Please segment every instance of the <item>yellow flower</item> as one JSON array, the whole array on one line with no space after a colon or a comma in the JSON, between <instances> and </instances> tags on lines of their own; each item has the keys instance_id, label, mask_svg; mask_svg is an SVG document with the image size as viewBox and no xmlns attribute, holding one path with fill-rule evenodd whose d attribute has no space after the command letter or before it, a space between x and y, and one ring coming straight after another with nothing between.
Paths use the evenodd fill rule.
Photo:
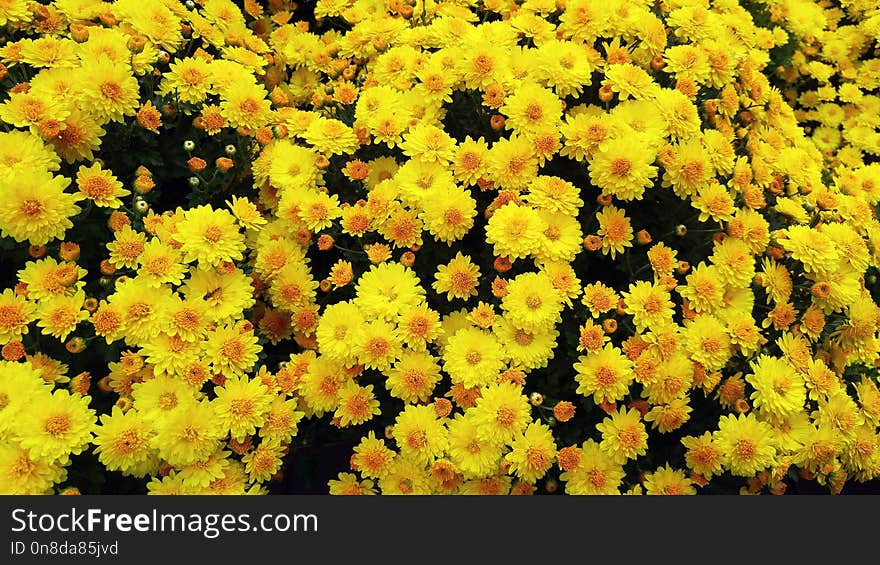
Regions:
<instances>
[{"instance_id":1,"label":"yellow flower","mask_svg":"<svg viewBox=\"0 0 880 565\"><path fill-rule=\"evenodd\" d=\"M43 299L39 304L37 313L39 318L38 326L43 328L43 334L52 336L64 341L69 334L75 330L77 325L89 317L89 313L82 308L85 298L85 294L82 290L73 295L59 295Z\"/></svg>"},{"instance_id":2,"label":"yellow flower","mask_svg":"<svg viewBox=\"0 0 880 565\"><path fill-rule=\"evenodd\" d=\"M16 295L11 289L5 289L0 296L0 344L5 344L28 333L28 325L37 318L35 305L23 297Z\"/></svg>"},{"instance_id":3,"label":"yellow flower","mask_svg":"<svg viewBox=\"0 0 880 565\"><path fill-rule=\"evenodd\" d=\"M76 180L79 191L87 198L91 200L99 207L119 208L122 204L120 197L130 194L109 170L103 170L100 163L95 163L90 167L81 166L78 170Z\"/></svg>"},{"instance_id":4,"label":"yellow flower","mask_svg":"<svg viewBox=\"0 0 880 565\"><path fill-rule=\"evenodd\" d=\"M420 463L426 464L446 451L448 444L448 431L442 422L438 419L431 406L407 405L395 420L392 432L394 439L400 450L401 455Z\"/></svg>"},{"instance_id":5,"label":"yellow flower","mask_svg":"<svg viewBox=\"0 0 880 565\"><path fill-rule=\"evenodd\" d=\"M627 247L632 247L633 231L629 219L622 210L612 205L603 208L596 216L599 223L598 235L602 238L601 243L601 247L603 254L609 254L613 260L618 253L623 253Z\"/></svg>"},{"instance_id":6,"label":"yellow flower","mask_svg":"<svg viewBox=\"0 0 880 565\"><path fill-rule=\"evenodd\" d=\"M181 467L205 460L221 446L220 441L227 432L218 420L212 404L206 400L188 403L185 408L178 410L156 421L156 432L152 444L162 458L175 467Z\"/></svg>"},{"instance_id":7,"label":"yellow flower","mask_svg":"<svg viewBox=\"0 0 880 565\"><path fill-rule=\"evenodd\" d=\"M785 360L765 355L760 355L751 363L752 373L746 376L746 381L755 389L750 397L756 408L773 416L783 416L803 409L806 398L806 392L803 379Z\"/></svg>"},{"instance_id":8,"label":"yellow flower","mask_svg":"<svg viewBox=\"0 0 880 565\"><path fill-rule=\"evenodd\" d=\"M183 220L177 224L177 231L173 236L181 245L180 249L186 262L199 261L200 265L209 265L213 266L225 261L242 260L245 247L243 238L233 216L228 211L221 209L214 209L207 204L186 210L183 214Z\"/></svg>"},{"instance_id":9,"label":"yellow flower","mask_svg":"<svg viewBox=\"0 0 880 565\"><path fill-rule=\"evenodd\" d=\"M256 129L267 124L271 114L271 103L266 98L266 93L264 88L253 83L239 82L228 85L223 91L220 105L222 116L226 118L231 127L243 127Z\"/></svg>"},{"instance_id":10,"label":"yellow flower","mask_svg":"<svg viewBox=\"0 0 880 565\"><path fill-rule=\"evenodd\" d=\"M501 344L493 333L471 327L458 330L450 336L443 350L443 368L450 376L454 383L461 383L467 387L493 384L504 367L504 352Z\"/></svg>"},{"instance_id":11,"label":"yellow flower","mask_svg":"<svg viewBox=\"0 0 880 565\"><path fill-rule=\"evenodd\" d=\"M286 447L281 445L277 440L262 441L257 447L250 451L241 458L250 481L260 483L268 480L281 468L283 457L286 452Z\"/></svg>"},{"instance_id":12,"label":"yellow flower","mask_svg":"<svg viewBox=\"0 0 880 565\"><path fill-rule=\"evenodd\" d=\"M454 419L448 423L449 435L449 443L448 454L452 462L462 473L467 478L484 478L496 472L501 462L502 453L500 445L494 442L479 437L477 424L472 416L459 414Z\"/></svg>"},{"instance_id":13,"label":"yellow flower","mask_svg":"<svg viewBox=\"0 0 880 565\"><path fill-rule=\"evenodd\" d=\"M522 189L527 187L529 182L538 174L539 164L531 144L525 137L513 135L507 139L502 139L494 143L489 152L487 161L492 180L499 186L506 189Z\"/></svg>"},{"instance_id":14,"label":"yellow flower","mask_svg":"<svg viewBox=\"0 0 880 565\"><path fill-rule=\"evenodd\" d=\"M229 272L220 273L216 269L206 268L191 268L188 279L184 283L182 290L185 297L191 300L203 302L206 307L207 314L211 321L218 322L241 319L245 311L255 304L251 279L239 269Z\"/></svg>"},{"instance_id":15,"label":"yellow flower","mask_svg":"<svg viewBox=\"0 0 880 565\"><path fill-rule=\"evenodd\" d=\"M474 218L476 214L476 202L467 189L451 186L446 188L440 187L432 188L425 192L421 202L422 210L419 217L424 223L424 228L438 241L449 243L462 239L474 225Z\"/></svg>"},{"instance_id":16,"label":"yellow flower","mask_svg":"<svg viewBox=\"0 0 880 565\"><path fill-rule=\"evenodd\" d=\"M181 102L195 104L203 101L210 91L211 87L209 63L204 59L197 57L187 57L171 63L168 71L163 73L159 89L162 94L175 93Z\"/></svg>"},{"instance_id":17,"label":"yellow flower","mask_svg":"<svg viewBox=\"0 0 880 565\"><path fill-rule=\"evenodd\" d=\"M338 419L340 427L344 427L361 424L370 420L373 416L381 414L380 405L373 392L373 385L361 386L349 380L338 392L338 406L333 417Z\"/></svg>"},{"instance_id":18,"label":"yellow flower","mask_svg":"<svg viewBox=\"0 0 880 565\"><path fill-rule=\"evenodd\" d=\"M633 323L637 329L642 330L649 328L662 326L672 321L673 305L669 293L662 286L644 281L638 281L629 285L629 291L621 293L624 300L624 311L628 314L633 316Z\"/></svg>"},{"instance_id":19,"label":"yellow flower","mask_svg":"<svg viewBox=\"0 0 880 565\"><path fill-rule=\"evenodd\" d=\"M10 95L9 99L0 105L0 120L19 128L29 128L32 134L38 134L40 124L47 120L62 121L71 113L67 105L51 96L44 96L27 92L15 92Z\"/></svg>"},{"instance_id":20,"label":"yellow flower","mask_svg":"<svg viewBox=\"0 0 880 565\"><path fill-rule=\"evenodd\" d=\"M732 352L730 339L722 322L710 314L697 315L693 320L685 321L685 346L690 356L696 361L701 363L709 370L719 370L729 361Z\"/></svg>"},{"instance_id":21,"label":"yellow flower","mask_svg":"<svg viewBox=\"0 0 880 565\"><path fill-rule=\"evenodd\" d=\"M596 429L602 434L602 440L599 445L603 452L607 453L616 462L622 464L629 459L635 459L647 452L647 433L637 410L631 410L624 408L618 408L608 417L604 418L602 422L596 425Z\"/></svg>"},{"instance_id":22,"label":"yellow flower","mask_svg":"<svg viewBox=\"0 0 880 565\"><path fill-rule=\"evenodd\" d=\"M508 381L486 387L476 402L476 406L467 411L472 416L477 427L477 434L479 438L497 444L508 444L524 431L531 420L530 415L531 411L529 403L521 387Z\"/></svg>"},{"instance_id":23,"label":"yellow flower","mask_svg":"<svg viewBox=\"0 0 880 565\"><path fill-rule=\"evenodd\" d=\"M752 414L744 415L739 416L727 415L721 417L718 426L718 430L713 433L713 440L722 453L725 467L733 474L737 476L749 477L773 465L776 457L776 449L771 428L767 423L760 421Z\"/></svg>"},{"instance_id":24,"label":"yellow flower","mask_svg":"<svg viewBox=\"0 0 880 565\"><path fill-rule=\"evenodd\" d=\"M102 123L110 121L122 122L125 116L131 116L135 115L140 104L138 82L132 74L132 70L127 64L115 62L104 56L85 59L79 71L81 99L85 108Z\"/></svg>"},{"instance_id":25,"label":"yellow flower","mask_svg":"<svg viewBox=\"0 0 880 565\"><path fill-rule=\"evenodd\" d=\"M558 127L562 111L562 106L558 96L551 91L531 82L526 82L518 87L511 96L506 97L500 111L507 116L506 126L513 130L514 134L530 136L537 132Z\"/></svg>"},{"instance_id":26,"label":"yellow flower","mask_svg":"<svg viewBox=\"0 0 880 565\"><path fill-rule=\"evenodd\" d=\"M417 306L424 301L425 289L419 284L419 280L413 271L398 262L375 265L360 276L356 288L356 296L354 303L363 311L366 316L380 316L386 319L392 319L400 314L409 307Z\"/></svg>"},{"instance_id":27,"label":"yellow flower","mask_svg":"<svg viewBox=\"0 0 880 565\"><path fill-rule=\"evenodd\" d=\"M713 440L713 436L710 432L706 432L701 436L697 437L687 436L682 438L681 442L687 450L685 453L685 459L688 467L708 480L713 476L722 472L722 466L723 454Z\"/></svg>"},{"instance_id":28,"label":"yellow flower","mask_svg":"<svg viewBox=\"0 0 880 565\"><path fill-rule=\"evenodd\" d=\"M251 332L245 332L237 326L226 325L208 332L204 346L205 352L211 360L214 370L229 377L241 375L253 367L257 360L257 355L262 349L258 342L258 337Z\"/></svg>"},{"instance_id":29,"label":"yellow flower","mask_svg":"<svg viewBox=\"0 0 880 565\"><path fill-rule=\"evenodd\" d=\"M179 285L182 281L186 272L186 268L180 261L180 256L177 250L153 237L144 247L138 258L138 280L149 286L156 287L169 283Z\"/></svg>"},{"instance_id":30,"label":"yellow flower","mask_svg":"<svg viewBox=\"0 0 880 565\"><path fill-rule=\"evenodd\" d=\"M805 226L798 225L789 227L783 231L784 238L778 240L785 250L789 252L794 259L801 262L805 271L809 273L825 272L833 267L839 259L839 252L832 239L822 231Z\"/></svg>"},{"instance_id":31,"label":"yellow flower","mask_svg":"<svg viewBox=\"0 0 880 565\"><path fill-rule=\"evenodd\" d=\"M390 466L396 455L396 453L387 447L385 441L375 437L375 432L371 431L366 436L362 438L358 445L354 447L352 458L352 463L364 477L376 478L380 478L387 474Z\"/></svg>"},{"instance_id":32,"label":"yellow flower","mask_svg":"<svg viewBox=\"0 0 880 565\"><path fill-rule=\"evenodd\" d=\"M651 187L657 175L657 169L653 164L656 154L635 135L616 137L601 144L588 165L592 183L602 189L604 194L612 195L624 201L641 199L646 188Z\"/></svg>"},{"instance_id":33,"label":"yellow flower","mask_svg":"<svg viewBox=\"0 0 880 565\"><path fill-rule=\"evenodd\" d=\"M232 213L241 225L246 229L260 230L268 222L260 213L256 206L250 200L233 195L231 199L226 201L226 203Z\"/></svg>"},{"instance_id":34,"label":"yellow flower","mask_svg":"<svg viewBox=\"0 0 880 565\"><path fill-rule=\"evenodd\" d=\"M674 469L667 464L650 473L646 474L644 486L646 495L693 495L697 494L692 482L683 471Z\"/></svg>"},{"instance_id":35,"label":"yellow flower","mask_svg":"<svg viewBox=\"0 0 880 565\"><path fill-rule=\"evenodd\" d=\"M402 350L402 344L398 333L394 325L384 319L374 319L359 327L359 339L357 343L351 344L355 350L358 362L362 364L367 368L373 368L385 372L399 357Z\"/></svg>"},{"instance_id":36,"label":"yellow flower","mask_svg":"<svg viewBox=\"0 0 880 565\"><path fill-rule=\"evenodd\" d=\"M437 384L441 380L440 367L435 357L427 351L416 351L404 350L392 369L388 371L386 385L391 396L401 399L408 403L424 402L429 399Z\"/></svg>"},{"instance_id":37,"label":"yellow flower","mask_svg":"<svg viewBox=\"0 0 880 565\"><path fill-rule=\"evenodd\" d=\"M103 414L100 418L100 425L96 429L94 442L96 446L94 452L99 455L99 460L107 469L129 473L141 466L152 457L151 439L154 433L153 427L134 409L124 412L115 406L110 414Z\"/></svg>"},{"instance_id":38,"label":"yellow flower","mask_svg":"<svg viewBox=\"0 0 880 565\"><path fill-rule=\"evenodd\" d=\"M574 468L568 468L560 474L560 479L565 482L565 493L573 495L615 495L620 494L619 487L625 475L622 465L618 463L600 448L599 444L588 438L577 451L578 455L577 464ZM558 457L562 466L562 452Z\"/></svg>"},{"instance_id":39,"label":"yellow flower","mask_svg":"<svg viewBox=\"0 0 880 565\"><path fill-rule=\"evenodd\" d=\"M352 473L339 472L338 479L328 481L329 494L334 495L352 496L359 495L373 495L377 494L374 481L367 479L359 481L356 475Z\"/></svg>"},{"instance_id":40,"label":"yellow flower","mask_svg":"<svg viewBox=\"0 0 880 565\"><path fill-rule=\"evenodd\" d=\"M493 331L500 341L507 357L510 361L511 367L519 367L525 369L530 369L546 367L553 355L559 333L556 329L547 329L531 332L517 327L514 323L507 319L502 319L493 325Z\"/></svg>"},{"instance_id":41,"label":"yellow flower","mask_svg":"<svg viewBox=\"0 0 880 565\"><path fill-rule=\"evenodd\" d=\"M618 303L618 295L613 289L600 282L596 282L585 286L583 290L582 302L587 308L593 318L597 318L601 314L605 313L617 307Z\"/></svg>"},{"instance_id":42,"label":"yellow flower","mask_svg":"<svg viewBox=\"0 0 880 565\"><path fill-rule=\"evenodd\" d=\"M357 307L349 302L340 302L326 307L318 323L316 334L319 350L323 355L346 364L350 364L355 360L356 354L352 344L360 342L363 330L364 318Z\"/></svg>"},{"instance_id":43,"label":"yellow flower","mask_svg":"<svg viewBox=\"0 0 880 565\"><path fill-rule=\"evenodd\" d=\"M20 414L20 420L13 433L14 438L22 448L28 449L32 457L40 458L46 461L53 461L81 453L91 441L96 419L95 413L89 406L92 397L69 394L67 390L59 389L50 394L41 394L34 398L29 409Z\"/></svg>"},{"instance_id":44,"label":"yellow flower","mask_svg":"<svg viewBox=\"0 0 880 565\"><path fill-rule=\"evenodd\" d=\"M303 134L303 139L321 153L326 155L351 154L359 147L359 141L352 129L339 120L319 117L314 119Z\"/></svg>"},{"instance_id":45,"label":"yellow flower","mask_svg":"<svg viewBox=\"0 0 880 565\"><path fill-rule=\"evenodd\" d=\"M480 273L478 266L473 264L469 257L458 252L454 258L446 265L439 265L435 277L435 282L431 285L438 294L446 293L447 299L451 300L454 298L467 299L478 294L477 289Z\"/></svg>"},{"instance_id":46,"label":"yellow flower","mask_svg":"<svg viewBox=\"0 0 880 565\"><path fill-rule=\"evenodd\" d=\"M16 176L15 182L0 182L0 233L19 242L26 241L33 245L43 245L54 239L63 237L67 229L73 227L72 217L80 213L80 207L75 204L80 199L76 195L65 193L64 190L71 180L60 176L53 176L48 172L37 169L29 169Z\"/></svg>"},{"instance_id":47,"label":"yellow flower","mask_svg":"<svg viewBox=\"0 0 880 565\"><path fill-rule=\"evenodd\" d=\"M241 442L245 436L254 434L258 428L264 424L271 402L271 398L264 384L257 378L249 378L238 375L227 379L223 385L215 388L216 398L211 402L217 415L217 420L223 428L230 431L230 437Z\"/></svg>"},{"instance_id":48,"label":"yellow flower","mask_svg":"<svg viewBox=\"0 0 880 565\"><path fill-rule=\"evenodd\" d=\"M65 475L65 469L59 462L45 459L37 456L13 441L0 443L0 491L8 495L25 494L29 495L52 494L52 486L63 479Z\"/></svg>"},{"instance_id":49,"label":"yellow flower","mask_svg":"<svg viewBox=\"0 0 880 565\"><path fill-rule=\"evenodd\" d=\"M520 274L508 284L508 293L503 297L501 305L507 319L517 327L533 333L550 329L561 319L561 315L564 305L559 293L553 286L550 277L544 272Z\"/></svg>"},{"instance_id":50,"label":"yellow flower","mask_svg":"<svg viewBox=\"0 0 880 565\"><path fill-rule=\"evenodd\" d=\"M527 206L519 206L513 203L508 203L494 211L486 227L486 241L494 246L495 254L511 259L524 258L539 251L541 234L547 229L547 225L536 210Z\"/></svg>"},{"instance_id":51,"label":"yellow flower","mask_svg":"<svg viewBox=\"0 0 880 565\"><path fill-rule=\"evenodd\" d=\"M524 198L530 205L551 212L576 217L579 209L583 204L579 189L569 182L559 177L539 175L529 184L528 193Z\"/></svg>"},{"instance_id":52,"label":"yellow flower","mask_svg":"<svg viewBox=\"0 0 880 565\"><path fill-rule=\"evenodd\" d=\"M601 350L589 353L585 356L580 356L574 366L576 372L575 379L578 383L577 393L587 396L592 395L596 403L609 403L621 400L629 393L629 387L634 379L633 364L619 349L610 344L606 344Z\"/></svg>"},{"instance_id":53,"label":"yellow flower","mask_svg":"<svg viewBox=\"0 0 880 565\"><path fill-rule=\"evenodd\" d=\"M556 448L553 436L549 427L545 424L538 422L531 422L522 435L516 438L511 444L511 450L505 457L505 461L510 464L510 471L523 481L531 483L544 476L553 464L556 453Z\"/></svg>"}]
</instances>

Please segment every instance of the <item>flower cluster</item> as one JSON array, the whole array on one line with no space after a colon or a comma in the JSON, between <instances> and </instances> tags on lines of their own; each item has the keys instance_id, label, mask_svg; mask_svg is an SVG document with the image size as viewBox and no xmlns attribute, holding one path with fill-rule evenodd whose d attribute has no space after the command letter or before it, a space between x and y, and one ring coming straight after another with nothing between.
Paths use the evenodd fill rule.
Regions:
<instances>
[{"instance_id":1,"label":"flower cluster","mask_svg":"<svg viewBox=\"0 0 880 565\"><path fill-rule=\"evenodd\" d=\"M58 0L48 5L12 0L0 5L0 21L8 40L0 49L0 232L3 264L12 266L0 298L0 491L44 493L89 490L69 472L90 460L154 493L267 493L284 480L292 451L336 438L353 446L350 461L323 484L332 494L695 494L699 492L782 493L799 480L813 480L839 493L847 482L880 479L880 311L876 273L880 263L880 132L880 10L871 2L652 0L319 0L309 8L284 0L237 5L230 0Z\"/></svg>"}]
</instances>

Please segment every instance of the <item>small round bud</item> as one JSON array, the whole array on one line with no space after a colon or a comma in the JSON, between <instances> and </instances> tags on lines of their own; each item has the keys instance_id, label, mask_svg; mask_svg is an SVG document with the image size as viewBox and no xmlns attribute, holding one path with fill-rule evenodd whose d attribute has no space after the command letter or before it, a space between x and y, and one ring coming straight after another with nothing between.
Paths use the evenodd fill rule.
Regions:
<instances>
[{"instance_id":1,"label":"small round bud","mask_svg":"<svg viewBox=\"0 0 880 565\"><path fill-rule=\"evenodd\" d=\"M184 150L188 151L192 151L195 147L195 145L194 141L190 140L186 140L183 142L183 146Z\"/></svg>"},{"instance_id":2,"label":"small round bud","mask_svg":"<svg viewBox=\"0 0 880 565\"><path fill-rule=\"evenodd\" d=\"M231 144L229 144L225 146L225 152L227 156L231 156L235 155L236 151L236 147Z\"/></svg>"},{"instance_id":3,"label":"small round bud","mask_svg":"<svg viewBox=\"0 0 880 565\"><path fill-rule=\"evenodd\" d=\"M134 202L134 207L137 212L141 214L146 214L149 209L149 203L145 200L141 199Z\"/></svg>"},{"instance_id":4,"label":"small round bud","mask_svg":"<svg viewBox=\"0 0 880 565\"><path fill-rule=\"evenodd\" d=\"M543 404L544 398L542 394L536 391L530 394L529 399L530 403L534 406L540 406Z\"/></svg>"},{"instance_id":5,"label":"small round bud","mask_svg":"<svg viewBox=\"0 0 880 565\"><path fill-rule=\"evenodd\" d=\"M680 237L682 237L686 235L688 230L686 226L682 224L680 224L676 226L675 230L675 234Z\"/></svg>"},{"instance_id":6,"label":"small round bud","mask_svg":"<svg viewBox=\"0 0 880 565\"><path fill-rule=\"evenodd\" d=\"M200 181L197 177L193 176L188 179L190 186L194 188L199 186L200 182Z\"/></svg>"},{"instance_id":7,"label":"small round bud","mask_svg":"<svg viewBox=\"0 0 880 565\"><path fill-rule=\"evenodd\" d=\"M81 337L76 336L70 339L66 342L65 346L67 351L74 354L82 352L85 348L86 344L85 340Z\"/></svg>"}]
</instances>

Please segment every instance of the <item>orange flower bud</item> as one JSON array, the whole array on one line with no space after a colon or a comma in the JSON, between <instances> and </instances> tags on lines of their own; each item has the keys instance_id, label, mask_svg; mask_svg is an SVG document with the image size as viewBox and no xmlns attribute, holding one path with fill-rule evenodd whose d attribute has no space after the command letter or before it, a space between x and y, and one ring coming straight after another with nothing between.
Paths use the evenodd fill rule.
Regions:
<instances>
[{"instance_id":1,"label":"orange flower bud","mask_svg":"<svg viewBox=\"0 0 880 565\"><path fill-rule=\"evenodd\" d=\"M493 267L497 272L503 273L508 271L512 268L512 264L509 258L505 257L496 257L493 263Z\"/></svg>"},{"instance_id":2,"label":"orange flower bud","mask_svg":"<svg viewBox=\"0 0 880 565\"><path fill-rule=\"evenodd\" d=\"M602 102L608 103L607 102L611 101L614 95L613 91L610 85L604 85L600 87L598 94L599 98Z\"/></svg>"},{"instance_id":3,"label":"orange flower bud","mask_svg":"<svg viewBox=\"0 0 880 565\"><path fill-rule=\"evenodd\" d=\"M584 248L588 251L595 251L601 248L602 238L596 235L590 235L584 238L583 243Z\"/></svg>"},{"instance_id":4,"label":"orange flower bud","mask_svg":"<svg viewBox=\"0 0 880 565\"><path fill-rule=\"evenodd\" d=\"M100 264L100 272L105 275L113 275L118 269L107 259L103 259Z\"/></svg>"},{"instance_id":5,"label":"orange flower bud","mask_svg":"<svg viewBox=\"0 0 880 565\"><path fill-rule=\"evenodd\" d=\"M85 348L86 344L85 340L81 337L76 336L70 339L66 342L65 347L67 351L74 354L82 352Z\"/></svg>"},{"instance_id":6,"label":"orange flower bud","mask_svg":"<svg viewBox=\"0 0 880 565\"><path fill-rule=\"evenodd\" d=\"M255 138L260 145L266 145L273 140L273 133L271 129L267 127L263 127L258 129L255 133Z\"/></svg>"},{"instance_id":7,"label":"orange flower bud","mask_svg":"<svg viewBox=\"0 0 880 565\"><path fill-rule=\"evenodd\" d=\"M221 157L216 159L215 164L220 171L220 172L225 173L231 169L234 165L234 162L230 159L226 157Z\"/></svg>"},{"instance_id":8,"label":"orange flower bud","mask_svg":"<svg viewBox=\"0 0 880 565\"><path fill-rule=\"evenodd\" d=\"M193 172L200 172L206 168L207 164L204 160L198 157L191 157L187 162L188 168Z\"/></svg>"},{"instance_id":9,"label":"orange flower bud","mask_svg":"<svg viewBox=\"0 0 880 565\"><path fill-rule=\"evenodd\" d=\"M603 321L602 326L605 332L610 335L616 332L618 327L617 321L610 318Z\"/></svg>"},{"instance_id":10,"label":"orange flower bud","mask_svg":"<svg viewBox=\"0 0 880 565\"><path fill-rule=\"evenodd\" d=\"M41 258L45 256L48 248L44 245L30 245L28 251L31 258L37 259Z\"/></svg>"},{"instance_id":11,"label":"orange flower bud","mask_svg":"<svg viewBox=\"0 0 880 565\"><path fill-rule=\"evenodd\" d=\"M318 249L324 251L331 249L334 245L334 241L333 237L327 234L323 234L319 236L317 241Z\"/></svg>"},{"instance_id":12,"label":"orange flower bud","mask_svg":"<svg viewBox=\"0 0 880 565\"><path fill-rule=\"evenodd\" d=\"M617 402L608 402L602 401L604 402L599 403L600 408L607 414L610 415L614 413L617 409Z\"/></svg>"},{"instance_id":13,"label":"orange flower bud","mask_svg":"<svg viewBox=\"0 0 880 565\"><path fill-rule=\"evenodd\" d=\"M67 261L75 261L79 258L80 254L80 246L73 242L61 242L59 250L59 256L62 260Z\"/></svg>"},{"instance_id":14,"label":"orange flower bud","mask_svg":"<svg viewBox=\"0 0 880 565\"><path fill-rule=\"evenodd\" d=\"M14 341L11 341L4 345L0 351L4 360L11 361L17 361L25 356L26 352L22 342L19 339Z\"/></svg>"},{"instance_id":15,"label":"orange flower bud","mask_svg":"<svg viewBox=\"0 0 880 565\"><path fill-rule=\"evenodd\" d=\"M560 422L566 422L572 419L575 413L575 406L571 402L565 401L560 401L554 406L553 413L555 418Z\"/></svg>"},{"instance_id":16,"label":"orange flower bud","mask_svg":"<svg viewBox=\"0 0 880 565\"><path fill-rule=\"evenodd\" d=\"M416 257L414 253L410 251L407 251L402 254L401 259L401 263L407 267L411 267L414 263Z\"/></svg>"},{"instance_id":17,"label":"orange flower bud","mask_svg":"<svg viewBox=\"0 0 880 565\"><path fill-rule=\"evenodd\" d=\"M443 398L436 398L433 404L435 413L438 418L444 418L450 415L453 407L451 402L447 399Z\"/></svg>"},{"instance_id":18,"label":"orange flower bud","mask_svg":"<svg viewBox=\"0 0 880 565\"><path fill-rule=\"evenodd\" d=\"M246 435L243 440L239 441L233 438L229 440L228 446L231 451L236 454L241 455L245 454L250 448L252 444L252 436Z\"/></svg>"},{"instance_id":19,"label":"orange flower bud","mask_svg":"<svg viewBox=\"0 0 880 565\"><path fill-rule=\"evenodd\" d=\"M140 175L135 178L134 185L135 191L139 194L145 194L151 191L155 187L155 183L151 176L145 175Z\"/></svg>"},{"instance_id":20,"label":"orange flower bud","mask_svg":"<svg viewBox=\"0 0 880 565\"><path fill-rule=\"evenodd\" d=\"M575 446L569 446L559 450L557 454L557 460L561 469L565 471L576 469L579 465L581 461L581 451Z\"/></svg>"},{"instance_id":21,"label":"orange flower bud","mask_svg":"<svg viewBox=\"0 0 880 565\"><path fill-rule=\"evenodd\" d=\"M75 393L83 396L87 395L91 386L91 375L87 372L82 372L74 377L70 382L70 390Z\"/></svg>"},{"instance_id":22,"label":"orange flower bud","mask_svg":"<svg viewBox=\"0 0 880 565\"><path fill-rule=\"evenodd\" d=\"M362 180L366 178L369 172L368 165L361 160L357 159L348 162L346 166L343 170L343 172L350 180Z\"/></svg>"},{"instance_id":23,"label":"orange flower bud","mask_svg":"<svg viewBox=\"0 0 880 565\"><path fill-rule=\"evenodd\" d=\"M494 114L490 119L490 125L493 130L498 131L502 130L506 124L506 118L502 115L498 114Z\"/></svg>"},{"instance_id":24,"label":"orange flower bud","mask_svg":"<svg viewBox=\"0 0 880 565\"><path fill-rule=\"evenodd\" d=\"M508 281L497 276L496 276L492 283L492 291L493 295L497 298L502 298L507 295L508 291Z\"/></svg>"}]
</instances>

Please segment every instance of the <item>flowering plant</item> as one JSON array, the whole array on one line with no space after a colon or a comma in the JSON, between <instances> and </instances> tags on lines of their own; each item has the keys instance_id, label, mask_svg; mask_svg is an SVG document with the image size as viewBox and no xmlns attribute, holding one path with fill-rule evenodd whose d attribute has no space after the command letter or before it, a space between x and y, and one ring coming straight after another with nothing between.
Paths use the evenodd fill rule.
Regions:
<instances>
[{"instance_id":1,"label":"flowering plant","mask_svg":"<svg viewBox=\"0 0 880 565\"><path fill-rule=\"evenodd\" d=\"M128 492L261 494L280 491L297 449L341 443L352 448L318 489L329 493L608 494L782 493L805 478L839 493L848 481L869 482L880 474L877 271L880 264L879 59L880 9L873 0L319 0L314 3L151 0L4 0L0 2L0 236L0 440L0 491L8 493Z\"/></svg>"}]
</instances>

